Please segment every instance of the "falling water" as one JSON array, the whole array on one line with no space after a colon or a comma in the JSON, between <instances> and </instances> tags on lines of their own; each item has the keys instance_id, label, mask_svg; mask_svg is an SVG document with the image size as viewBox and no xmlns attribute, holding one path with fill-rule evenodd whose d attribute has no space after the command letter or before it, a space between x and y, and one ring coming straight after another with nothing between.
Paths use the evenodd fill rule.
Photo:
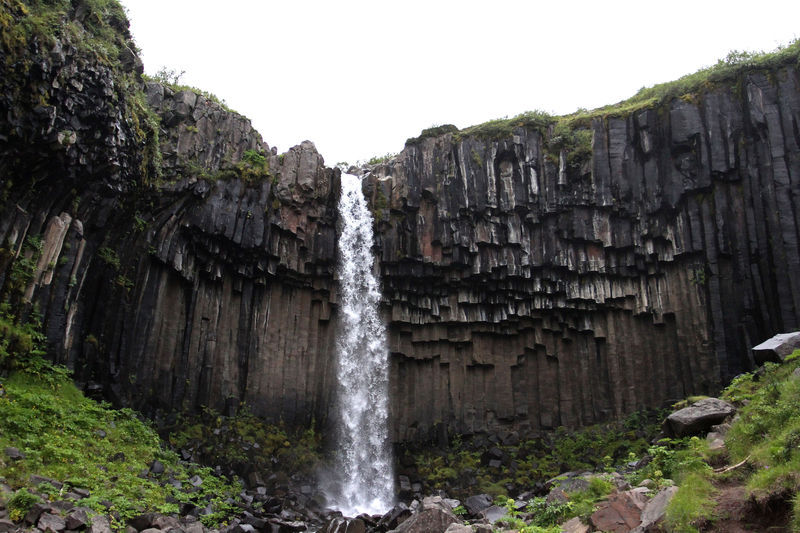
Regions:
<instances>
[{"instance_id":1,"label":"falling water","mask_svg":"<svg viewBox=\"0 0 800 533\"><path fill-rule=\"evenodd\" d=\"M338 411L341 421L338 446L338 472L341 477L339 493L332 497L332 504L346 515L353 516L364 512L372 514L385 512L392 506L394 481L391 454L388 439L388 352L384 325L378 314L380 295L378 283L372 272L373 263L372 246L373 242L372 217L361 190L361 181L357 176L342 174L342 192L339 204L339 214L342 221L342 230L339 242L339 261L338 270L340 282L341 322L338 338Z\"/></svg>"}]
</instances>

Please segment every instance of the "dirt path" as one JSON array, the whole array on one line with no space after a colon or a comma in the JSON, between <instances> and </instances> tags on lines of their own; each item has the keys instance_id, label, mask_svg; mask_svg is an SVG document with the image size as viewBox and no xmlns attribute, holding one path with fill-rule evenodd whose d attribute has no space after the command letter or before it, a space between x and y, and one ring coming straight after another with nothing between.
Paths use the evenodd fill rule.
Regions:
<instances>
[{"instance_id":1,"label":"dirt path","mask_svg":"<svg viewBox=\"0 0 800 533\"><path fill-rule=\"evenodd\" d=\"M718 492L715 497L716 506L713 515L717 518L714 522L699 530L709 533L792 533L789 524L789 506L782 503L761 508L754 502L748 498L746 488L738 482L724 481L715 483Z\"/></svg>"}]
</instances>

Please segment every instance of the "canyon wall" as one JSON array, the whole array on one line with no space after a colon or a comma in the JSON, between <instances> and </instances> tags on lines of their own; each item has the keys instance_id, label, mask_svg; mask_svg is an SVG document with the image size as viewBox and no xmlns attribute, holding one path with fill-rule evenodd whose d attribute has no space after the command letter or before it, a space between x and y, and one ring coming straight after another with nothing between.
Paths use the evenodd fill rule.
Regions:
<instances>
[{"instance_id":1,"label":"canyon wall","mask_svg":"<svg viewBox=\"0 0 800 533\"><path fill-rule=\"evenodd\" d=\"M701 94L619 116L595 117L587 126L592 135L590 157L576 160L558 146L553 125L541 132L519 127L504 136L454 132L412 140L398 157L374 170L368 185L378 218L384 291L389 307L397 439L409 439L440 422L461 432L508 424L533 430L588 424L696 393L712 393L729 379L752 366L749 347L776 332L797 329L800 316L800 256L798 250L800 183L800 97L797 68L790 66L774 72L751 72L734 83L714 87Z\"/></svg>"},{"instance_id":2,"label":"canyon wall","mask_svg":"<svg viewBox=\"0 0 800 533\"><path fill-rule=\"evenodd\" d=\"M442 129L410 141L398 157L371 169L363 184L375 214L377 266L381 274L392 361L391 396L394 441L415 441L451 432L517 429L529 432L606 420L690 394L712 392L751 364L747 347L777 332L797 329L800 318L800 254L798 247L800 176L800 84L795 64L778 68L746 71L734 81L626 113L599 115L564 132L552 122L537 126L510 121L508 131ZM16 47L0 42L0 182L0 284L3 300L25 317L41 316L51 353L88 389L154 416L206 407L232 413L243 404L265 418L295 426L328 422L333 389L337 314L336 236L339 171L328 167L308 141L281 154L269 147L245 118L198 91L145 80L124 20L113 19L121 36L118 61L108 63L89 54L66 33L49 42L31 39ZM0 9L17 21L26 15L12 1ZM71 21L84 25L79 1ZM561 142L578 131L578 143Z\"/></svg>"}]
</instances>

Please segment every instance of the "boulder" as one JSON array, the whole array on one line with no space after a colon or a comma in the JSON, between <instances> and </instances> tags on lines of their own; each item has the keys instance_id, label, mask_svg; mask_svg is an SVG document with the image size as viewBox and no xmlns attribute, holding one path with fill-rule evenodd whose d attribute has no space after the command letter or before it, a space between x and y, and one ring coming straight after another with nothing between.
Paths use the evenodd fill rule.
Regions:
<instances>
[{"instance_id":1,"label":"boulder","mask_svg":"<svg viewBox=\"0 0 800 533\"><path fill-rule=\"evenodd\" d=\"M590 526L583 523L578 517L575 517L560 525L562 533L589 533L591 530Z\"/></svg>"},{"instance_id":2,"label":"boulder","mask_svg":"<svg viewBox=\"0 0 800 533\"><path fill-rule=\"evenodd\" d=\"M334 517L321 529L325 533L366 533L366 528L365 523L360 519L356 518Z\"/></svg>"},{"instance_id":3,"label":"boulder","mask_svg":"<svg viewBox=\"0 0 800 533\"><path fill-rule=\"evenodd\" d=\"M129 520L129 524L133 527L138 531L142 531L149 528L153 525L153 521L157 518L155 513L144 513L133 518Z\"/></svg>"},{"instance_id":4,"label":"boulder","mask_svg":"<svg viewBox=\"0 0 800 533\"><path fill-rule=\"evenodd\" d=\"M64 486L62 483L54 479L42 476L36 474L32 474L29 478L30 483L36 486L43 484L48 484L56 489L60 489Z\"/></svg>"},{"instance_id":5,"label":"boulder","mask_svg":"<svg viewBox=\"0 0 800 533\"><path fill-rule=\"evenodd\" d=\"M726 448L723 436L717 432L709 432L706 438L709 447L709 451L716 452L723 452Z\"/></svg>"},{"instance_id":6,"label":"boulder","mask_svg":"<svg viewBox=\"0 0 800 533\"><path fill-rule=\"evenodd\" d=\"M42 513L37 522L37 527L42 531L46 533L57 533L66 529L66 525L64 519L57 515L49 513Z\"/></svg>"},{"instance_id":7,"label":"boulder","mask_svg":"<svg viewBox=\"0 0 800 533\"><path fill-rule=\"evenodd\" d=\"M558 489L566 493L569 492L581 492L587 490L589 487L589 482L586 478L574 476L576 477L568 477L565 479L557 478L547 481L552 484L553 489L551 491Z\"/></svg>"},{"instance_id":8,"label":"boulder","mask_svg":"<svg viewBox=\"0 0 800 533\"><path fill-rule=\"evenodd\" d=\"M731 404L716 398L705 398L689 406L672 413L667 417L662 426L665 433L674 437L681 437L706 433L713 425L721 423L728 417L733 415L736 410Z\"/></svg>"},{"instance_id":9,"label":"boulder","mask_svg":"<svg viewBox=\"0 0 800 533\"><path fill-rule=\"evenodd\" d=\"M781 362L794 351L800 348L800 331L795 332L778 334L752 348L753 353L756 363L761 364L765 362Z\"/></svg>"},{"instance_id":10,"label":"boulder","mask_svg":"<svg viewBox=\"0 0 800 533\"><path fill-rule=\"evenodd\" d=\"M641 515L641 524L631 531L631 533L648 533L652 531L657 531L656 527L663 517L667 506L676 492L678 491L678 487L674 486L670 486L663 489L656 494L647 504Z\"/></svg>"},{"instance_id":11,"label":"boulder","mask_svg":"<svg viewBox=\"0 0 800 533\"><path fill-rule=\"evenodd\" d=\"M619 533L626 533L641 524L641 514L646 505L646 498L642 492L626 491L611 494L606 501L600 503L590 518L591 526L600 531Z\"/></svg>"},{"instance_id":12,"label":"boulder","mask_svg":"<svg viewBox=\"0 0 800 533\"><path fill-rule=\"evenodd\" d=\"M29 510L25 516L24 521L29 524L33 524L37 522L42 514L51 510L50 506L46 504L42 503L35 503Z\"/></svg>"},{"instance_id":13,"label":"boulder","mask_svg":"<svg viewBox=\"0 0 800 533\"><path fill-rule=\"evenodd\" d=\"M457 523L453 523L446 529L444 533L475 533L471 526Z\"/></svg>"},{"instance_id":14,"label":"boulder","mask_svg":"<svg viewBox=\"0 0 800 533\"><path fill-rule=\"evenodd\" d=\"M306 531L307 527L305 523L301 521L297 521L276 519L270 519L269 524L273 531L278 531L281 533L288 533ZM348 533L350 533L348 529Z\"/></svg>"},{"instance_id":15,"label":"boulder","mask_svg":"<svg viewBox=\"0 0 800 533\"><path fill-rule=\"evenodd\" d=\"M378 522L378 527L382 530L389 530L394 529L397 527L410 516L411 516L412 512L405 503L400 502L385 514Z\"/></svg>"},{"instance_id":16,"label":"boulder","mask_svg":"<svg viewBox=\"0 0 800 533\"><path fill-rule=\"evenodd\" d=\"M457 507L461 504L460 500L448 498L443 498L443 502L449 506L451 510L456 508Z\"/></svg>"},{"instance_id":17,"label":"boulder","mask_svg":"<svg viewBox=\"0 0 800 533\"><path fill-rule=\"evenodd\" d=\"M566 492L559 487L554 487L548 494L545 501L548 505L559 504L564 503L570 499Z\"/></svg>"},{"instance_id":18,"label":"boulder","mask_svg":"<svg viewBox=\"0 0 800 533\"><path fill-rule=\"evenodd\" d=\"M172 516L157 515L152 523L152 527L165 531L176 528L180 528L180 523L176 517Z\"/></svg>"},{"instance_id":19,"label":"boulder","mask_svg":"<svg viewBox=\"0 0 800 533\"><path fill-rule=\"evenodd\" d=\"M206 530L201 522L195 522L187 524L183 527L184 533L205 533Z\"/></svg>"},{"instance_id":20,"label":"boulder","mask_svg":"<svg viewBox=\"0 0 800 533\"><path fill-rule=\"evenodd\" d=\"M493 505L488 508L484 510L481 514L488 522L493 524L508 515L508 510L507 508L495 505Z\"/></svg>"},{"instance_id":21,"label":"boulder","mask_svg":"<svg viewBox=\"0 0 800 533\"><path fill-rule=\"evenodd\" d=\"M14 447L6 447L4 450L5 455L12 460L20 460L25 458L25 456L18 448Z\"/></svg>"},{"instance_id":22,"label":"boulder","mask_svg":"<svg viewBox=\"0 0 800 533\"><path fill-rule=\"evenodd\" d=\"M461 523L441 497L426 497L416 512L400 524L396 529L392 530L395 533L444 533L451 524L456 523Z\"/></svg>"},{"instance_id":23,"label":"boulder","mask_svg":"<svg viewBox=\"0 0 800 533\"><path fill-rule=\"evenodd\" d=\"M481 494L468 497L464 502L464 506L471 515L477 516L485 509L491 506L493 502L492 498L487 494Z\"/></svg>"},{"instance_id":24,"label":"boulder","mask_svg":"<svg viewBox=\"0 0 800 533\"><path fill-rule=\"evenodd\" d=\"M165 469L164 465L157 459L152 462L150 469L151 474L159 475L163 473Z\"/></svg>"},{"instance_id":25,"label":"boulder","mask_svg":"<svg viewBox=\"0 0 800 533\"><path fill-rule=\"evenodd\" d=\"M0 519L0 533L4 533L15 530L16 529L16 525L11 521L6 519Z\"/></svg>"},{"instance_id":26,"label":"boulder","mask_svg":"<svg viewBox=\"0 0 800 533\"><path fill-rule=\"evenodd\" d=\"M91 519L93 520L89 529L89 533L112 533L112 532L108 518L101 516L96 516Z\"/></svg>"},{"instance_id":27,"label":"boulder","mask_svg":"<svg viewBox=\"0 0 800 533\"><path fill-rule=\"evenodd\" d=\"M74 530L86 528L90 523L89 514L91 511L87 508L79 507L72 510L67 516L65 522L67 529Z\"/></svg>"}]
</instances>

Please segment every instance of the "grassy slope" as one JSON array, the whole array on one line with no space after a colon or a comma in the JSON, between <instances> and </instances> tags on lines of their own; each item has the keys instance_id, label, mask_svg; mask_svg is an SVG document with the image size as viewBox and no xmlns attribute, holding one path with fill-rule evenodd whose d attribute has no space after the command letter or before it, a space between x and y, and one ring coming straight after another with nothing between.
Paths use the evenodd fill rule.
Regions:
<instances>
[{"instance_id":1,"label":"grassy slope","mask_svg":"<svg viewBox=\"0 0 800 533\"><path fill-rule=\"evenodd\" d=\"M12 446L22 452L24 459L13 460L5 454L0 455L0 478L18 492L9 503L12 518L19 519L35 499L28 496L28 489L58 495L59 491L47 486L36 489L31 483L30 476L36 474L64 482L67 488L74 487L89 490L91 495L79 503L101 513L113 513L119 524L144 511L176 513L180 501L211 509L202 519L210 525L226 520L235 509L224 500L237 497L241 487L215 475L208 468L180 461L175 453L162 447L156 431L129 409L118 410L85 397L70 380L66 369L52 364L42 358L39 344L43 339L34 323L19 324L5 304L0 310L0 451ZM163 474L155 474L148 472L155 459L165 466ZM203 480L198 489L188 481L196 474Z\"/></svg>"},{"instance_id":2,"label":"grassy slope","mask_svg":"<svg viewBox=\"0 0 800 533\"><path fill-rule=\"evenodd\" d=\"M698 524L709 524L727 518L716 513L715 502L716 486L740 484L745 486L748 499L744 504L766 509L790 501L792 506L792 529L800 532L800 370L800 349L780 365L768 363L760 370L737 377L725 390L722 397L739 406L739 418L734 422L725 439L729 457L716 457L708 452L704 442L695 440L693 445L676 453L676 479L681 487L668 508L667 525L674 531L696 531ZM732 465L743 463L740 467L716 474L708 464L726 461Z\"/></svg>"}]
</instances>

